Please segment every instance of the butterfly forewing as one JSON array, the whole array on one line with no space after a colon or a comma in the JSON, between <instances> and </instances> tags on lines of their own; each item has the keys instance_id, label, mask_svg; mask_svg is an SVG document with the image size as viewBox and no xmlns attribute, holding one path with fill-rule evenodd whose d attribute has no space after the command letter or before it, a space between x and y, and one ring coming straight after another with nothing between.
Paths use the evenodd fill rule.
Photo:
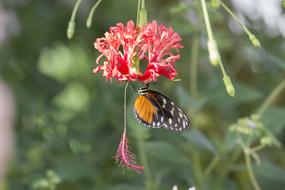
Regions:
<instances>
[{"instance_id":1,"label":"butterfly forewing","mask_svg":"<svg viewBox=\"0 0 285 190\"><path fill-rule=\"evenodd\" d=\"M153 124L153 122L156 118L158 114L157 113L158 111L156 106L151 102L147 96L143 95L139 95L136 99L135 101L134 108L133 106L135 116L138 121L145 125L149 127L154 127Z\"/></svg>"},{"instance_id":2,"label":"butterfly forewing","mask_svg":"<svg viewBox=\"0 0 285 190\"><path fill-rule=\"evenodd\" d=\"M177 132L183 132L189 128L189 120L186 114L170 99L164 95L158 92L146 89L143 94L138 96L135 102L134 107L134 112L136 117L138 121L145 125L149 127L158 128L165 128L172 131Z\"/></svg>"}]
</instances>

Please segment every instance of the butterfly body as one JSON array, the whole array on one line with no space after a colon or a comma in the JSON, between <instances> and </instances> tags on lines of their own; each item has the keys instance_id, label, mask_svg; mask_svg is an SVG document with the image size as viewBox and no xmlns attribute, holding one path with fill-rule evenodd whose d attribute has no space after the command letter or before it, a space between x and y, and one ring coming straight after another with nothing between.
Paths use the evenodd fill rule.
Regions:
<instances>
[{"instance_id":1,"label":"butterfly body","mask_svg":"<svg viewBox=\"0 0 285 190\"><path fill-rule=\"evenodd\" d=\"M189 119L185 113L170 99L164 95L158 92L148 89L149 85L146 85L138 90L138 96L135 101L133 109L134 109L134 113L137 120L144 125L148 127L155 128L164 128L170 130L174 132L183 132L189 129L189 123L190 125Z\"/></svg>"}]
</instances>

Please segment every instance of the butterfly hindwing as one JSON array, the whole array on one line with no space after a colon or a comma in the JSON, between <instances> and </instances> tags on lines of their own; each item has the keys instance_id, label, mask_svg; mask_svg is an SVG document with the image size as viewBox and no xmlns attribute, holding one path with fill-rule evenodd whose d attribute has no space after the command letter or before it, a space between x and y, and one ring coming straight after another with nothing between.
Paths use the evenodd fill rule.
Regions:
<instances>
[{"instance_id":1,"label":"butterfly hindwing","mask_svg":"<svg viewBox=\"0 0 285 190\"><path fill-rule=\"evenodd\" d=\"M161 117L159 118L165 122L161 123L161 127L162 127L175 132L182 132L188 129L189 127L189 120L187 116L171 99L160 93L155 91L149 90L149 92L156 100L157 101L162 113L158 112L158 117Z\"/></svg>"}]
</instances>

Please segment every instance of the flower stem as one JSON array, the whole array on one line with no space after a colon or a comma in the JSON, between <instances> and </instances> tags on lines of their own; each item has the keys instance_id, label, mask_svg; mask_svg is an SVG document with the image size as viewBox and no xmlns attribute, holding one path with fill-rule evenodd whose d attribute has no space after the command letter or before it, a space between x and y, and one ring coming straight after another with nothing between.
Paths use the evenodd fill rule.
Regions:
<instances>
[{"instance_id":1,"label":"flower stem","mask_svg":"<svg viewBox=\"0 0 285 190\"><path fill-rule=\"evenodd\" d=\"M145 0L142 0L142 2L141 9L145 9Z\"/></svg>"},{"instance_id":2,"label":"flower stem","mask_svg":"<svg viewBox=\"0 0 285 190\"><path fill-rule=\"evenodd\" d=\"M265 144L262 144L258 145L252 148L251 149L252 152L256 152L261 150L265 148L267 146Z\"/></svg>"},{"instance_id":3,"label":"flower stem","mask_svg":"<svg viewBox=\"0 0 285 190\"><path fill-rule=\"evenodd\" d=\"M88 29L89 28L92 26L92 21L93 15L96 9L102 1L103 0L98 0L93 6L90 12L86 21L86 25Z\"/></svg>"},{"instance_id":4,"label":"flower stem","mask_svg":"<svg viewBox=\"0 0 285 190\"><path fill-rule=\"evenodd\" d=\"M239 19L225 4L221 1L220 2L220 3L223 7L234 19L243 29L245 31L252 43L255 47L259 47L261 46L259 41L249 30Z\"/></svg>"},{"instance_id":5,"label":"flower stem","mask_svg":"<svg viewBox=\"0 0 285 190\"><path fill-rule=\"evenodd\" d=\"M136 23L137 26L139 23L139 17L141 6L141 0L138 0L137 14Z\"/></svg>"},{"instance_id":6,"label":"flower stem","mask_svg":"<svg viewBox=\"0 0 285 190\"><path fill-rule=\"evenodd\" d=\"M195 184L197 189L202 189L203 179L201 165L201 161L200 154L198 152L194 152L193 154L192 161L192 165L194 173L195 180Z\"/></svg>"},{"instance_id":7,"label":"flower stem","mask_svg":"<svg viewBox=\"0 0 285 190\"><path fill-rule=\"evenodd\" d=\"M219 153L215 155L213 159L212 159L210 163L207 167L204 174L204 176L207 180L207 178L214 168L220 159L220 157Z\"/></svg>"},{"instance_id":8,"label":"flower stem","mask_svg":"<svg viewBox=\"0 0 285 190\"><path fill-rule=\"evenodd\" d=\"M147 11L145 7L145 0L138 0L138 4L137 17L137 26L141 27L147 24Z\"/></svg>"},{"instance_id":9,"label":"flower stem","mask_svg":"<svg viewBox=\"0 0 285 190\"><path fill-rule=\"evenodd\" d=\"M257 114L263 115L263 114L270 105L276 98L285 88L285 78L269 95L262 104L257 111Z\"/></svg>"},{"instance_id":10,"label":"flower stem","mask_svg":"<svg viewBox=\"0 0 285 190\"><path fill-rule=\"evenodd\" d=\"M209 40L214 40L214 39L210 23L207 9L206 5L206 1L204 0L200 0L202 6L203 16L204 14L204 19L206 26L206 28Z\"/></svg>"},{"instance_id":11,"label":"flower stem","mask_svg":"<svg viewBox=\"0 0 285 190\"><path fill-rule=\"evenodd\" d=\"M193 39L192 46L191 50L192 50L191 62L190 67L190 85L190 91L193 98L197 98L198 95L197 82L198 59L199 53L199 36L197 35L195 35Z\"/></svg>"},{"instance_id":12,"label":"flower stem","mask_svg":"<svg viewBox=\"0 0 285 190\"><path fill-rule=\"evenodd\" d=\"M126 131L127 123L127 90L129 83L127 83L124 90L124 131Z\"/></svg>"},{"instance_id":13,"label":"flower stem","mask_svg":"<svg viewBox=\"0 0 285 190\"><path fill-rule=\"evenodd\" d=\"M213 35L212 29L210 23L209 17L205 0L200 0L205 23L208 37L208 43L209 59L213 66L220 65L221 70L223 75L223 79L226 89L227 93L231 96L234 96L235 94L235 89L232 83L230 78L227 74L224 68L220 54L217 47L216 42Z\"/></svg>"},{"instance_id":14,"label":"flower stem","mask_svg":"<svg viewBox=\"0 0 285 190\"><path fill-rule=\"evenodd\" d=\"M261 190L260 186L259 185L253 172L252 166L251 162L250 155L248 152L244 151L245 159L246 166L250 179L255 190Z\"/></svg>"},{"instance_id":15,"label":"flower stem","mask_svg":"<svg viewBox=\"0 0 285 190\"><path fill-rule=\"evenodd\" d=\"M80 4L81 4L82 0L77 0L72 12L72 14L70 20L68 24L67 33L67 38L70 39L73 37L75 30L75 20L76 14Z\"/></svg>"}]
</instances>

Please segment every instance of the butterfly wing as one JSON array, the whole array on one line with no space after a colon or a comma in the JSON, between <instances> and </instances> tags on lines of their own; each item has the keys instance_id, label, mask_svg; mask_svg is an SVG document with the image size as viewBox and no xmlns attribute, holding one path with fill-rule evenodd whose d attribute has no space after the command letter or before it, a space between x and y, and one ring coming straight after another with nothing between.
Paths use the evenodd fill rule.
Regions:
<instances>
[{"instance_id":1,"label":"butterfly wing","mask_svg":"<svg viewBox=\"0 0 285 190\"><path fill-rule=\"evenodd\" d=\"M136 98L133 109L136 119L143 124L149 127L160 127L160 125L155 125L156 122L157 124L158 114L159 116L158 112L162 111L158 109L158 105L155 105L155 101L154 103L153 100L148 97L148 95L140 95Z\"/></svg>"},{"instance_id":2,"label":"butterfly wing","mask_svg":"<svg viewBox=\"0 0 285 190\"><path fill-rule=\"evenodd\" d=\"M148 90L148 92L143 95L139 95L135 102L134 108L134 112L138 121L149 127L158 128L165 128L172 131L177 132L183 132L189 128L189 119L185 113L170 99L164 95L156 91Z\"/></svg>"},{"instance_id":3,"label":"butterfly wing","mask_svg":"<svg viewBox=\"0 0 285 190\"><path fill-rule=\"evenodd\" d=\"M150 90L150 92L149 92L157 101L163 112L159 117L163 118L164 119L160 119L164 121L161 125L162 125L162 127L175 132L183 132L189 129L190 120L182 109L177 106L171 99L164 95L158 92Z\"/></svg>"}]
</instances>

